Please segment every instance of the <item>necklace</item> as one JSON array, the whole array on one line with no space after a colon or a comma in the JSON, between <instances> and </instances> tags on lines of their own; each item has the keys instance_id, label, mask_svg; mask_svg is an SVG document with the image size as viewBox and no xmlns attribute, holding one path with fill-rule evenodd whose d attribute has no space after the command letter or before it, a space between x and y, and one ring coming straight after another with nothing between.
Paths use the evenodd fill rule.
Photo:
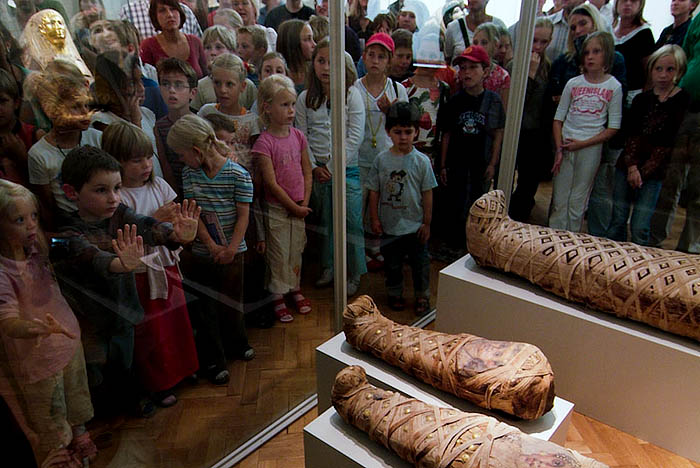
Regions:
<instances>
[{"instance_id":1,"label":"necklace","mask_svg":"<svg viewBox=\"0 0 700 468\"><path fill-rule=\"evenodd\" d=\"M378 119L377 126L373 128L370 109L370 103L369 98L370 92L365 85L365 99L367 119L371 135L371 144L372 148L377 148L377 139L376 137L380 129L381 125L381 114ZM383 85L382 92L386 87L386 77Z\"/></svg>"}]
</instances>

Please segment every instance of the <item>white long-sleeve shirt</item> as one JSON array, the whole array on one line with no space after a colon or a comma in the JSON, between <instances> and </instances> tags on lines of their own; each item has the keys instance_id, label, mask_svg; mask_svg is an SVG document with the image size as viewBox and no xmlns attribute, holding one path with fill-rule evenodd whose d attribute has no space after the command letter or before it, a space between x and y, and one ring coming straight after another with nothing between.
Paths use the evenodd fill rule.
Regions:
<instances>
[{"instance_id":1,"label":"white long-sleeve shirt","mask_svg":"<svg viewBox=\"0 0 700 468\"><path fill-rule=\"evenodd\" d=\"M315 110L308 108L305 103L307 92L305 89L299 96L296 103L295 127L302 131L307 136L309 156L313 167L325 164L332 173L331 158L331 127L330 110L327 106L325 101ZM347 98L346 107L346 131L345 135L346 167L358 167L358 154L360 145L364 138L365 122L365 108L359 91L354 87L350 87Z\"/></svg>"}]
</instances>

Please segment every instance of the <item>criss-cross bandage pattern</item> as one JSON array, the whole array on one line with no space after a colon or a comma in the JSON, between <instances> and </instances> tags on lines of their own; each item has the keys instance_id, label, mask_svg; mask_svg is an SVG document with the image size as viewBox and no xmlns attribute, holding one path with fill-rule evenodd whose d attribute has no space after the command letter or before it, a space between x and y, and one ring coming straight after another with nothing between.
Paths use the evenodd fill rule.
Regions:
<instances>
[{"instance_id":1,"label":"criss-cross bandage pattern","mask_svg":"<svg viewBox=\"0 0 700 468\"><path fill-rule=\"evenodd\" d=\"M344 315L344 331L348 342L357 349L371 354L433 386L488 409L500 410L523 419L536 419L552 409L554 397L554 379L552 370L546 357L538 348L530 344L489 340L468 334L452 335L399 324L383 316L369 296L360 296L345 308Z\"/></svg>"},{"instance_id":2,"label":"criss-cross bandage pattern","mask_svg":"<svg viewBox=\"0 0 700 468\"><path fill-rule=\"evenodd\" d=\"M420 468L531 468L535 467L586 468L603 468L607 466L550 442L534 438L521 432L517 429L488 416L429 405L419 400L407 398L397 393L380 389L369 384L363 368L359 366L349 366L339 372L336 377L331 396L333 405L341 417L348 423L367 433L371 439L384 445L405 460Z\"/></svg>"},{"instance_id":3,"label":"criss-cross bandage pattern","mask_svg":"<svg viewBox=\"0 0 700 468\"><path fill-rule=\"evenodd\" d=\"M508 217L503 191L492 191L480 198L472 205L466 227L468 250L478 264L516 274L557 295L602 311L645 323L666 331L700 340L700 256L614 241L585 234L553 229L513 221Z\"/></svg>"}]
</instances>

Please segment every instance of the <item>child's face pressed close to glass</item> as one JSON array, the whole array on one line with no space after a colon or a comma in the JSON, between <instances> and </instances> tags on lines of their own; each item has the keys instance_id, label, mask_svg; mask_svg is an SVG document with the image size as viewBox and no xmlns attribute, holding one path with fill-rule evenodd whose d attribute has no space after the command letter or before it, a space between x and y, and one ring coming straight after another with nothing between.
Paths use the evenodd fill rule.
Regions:
<instances>
[{"instance_id":1,"label":"child's face pressed close to glass","mask_svg":"<svg viewBox=\"0 0 700 468\"><path fill-rule=\"evenodd\" d=\"M217 100L221 107L229 109L238 105L239 97L245 86L245 83L242 83L237 73L215 67L212 72L212 79Z\"/></svg>"},{"instance_id":2,"label":"child's face pressed close to glass","mask_svg":"<svg viewBox=\"0 0 700 468\"><path fill-rule=\"evenodd\" d=\"M152 152L151 154L138 157L131 158L121 162L123 185L125 187L141 187L150 180L153 169Z\"/></svg>"},{"instance_id":3,"label":"child's face pressed close to glass","mask_svg":"<svg viewBox=\"0 0 700 468\"><path fill-rule=\"evenodd\" d=\"M0 231L10 251L22 248L29 248L36 241L38 233L38 210L33 200L17 197L9 208L7 218L0 223Z\"/></svg>"},{"instance_id":4,"label":"child's face pressed close to glass","mask_svg":"<svg viewBox=\"0 0 700 468\"><path fill-rule=\"evenodd\" d=\"M301 30L300 34L300 38L301 48L302 54L305 60L311 60L313 52L316 46L316 44L313 38L313 33L311 28L307 23Z\"/></svg>"},{"instance_id":5,"label":"child's face pressed close to glass","mask_svg":"<svg viewBox=\"0 0 700 468\"><path fill-rule=\"evenodd\" d=\"M174 110L179 110L185 106L189 106L190 101L197 91L190 88L187 77L182 73L164 73L159 77L161 94L169 109Z\"/></svg>"},{"instance_id":6,"label":"child's face pressed close to glass","mask_svg":"<svg viewBox=\"0 0 700 468\"><path fill-rule=\"evenodd\" d=\"M267 60L262 63L260 79L263 80L266 78L275 74L286 75L286 70L285 66L283 62L280 58L275 57Z\"/></svg>"},{"instance_id":7,"label":"child's face pressed close to glass","mask_svg":"<svg viewBox=\"0 0 700 468\"><path fill-rule=\"evenodd\" d=\"M598 40L590 40L584 49L583 54L583 66L586 73L590 73L605 72L605 54L603 48Z\"/></svg>"},{"instance_id":8,"label":"child's face pressed close to glass","mask_svg":"<svg viewBox=\"0 0 700 468\"><path fill-rule=\"evenodd\" d=\"M101 221L110 218L114 213L118 207L121 200L120 191L122 186L121 177L119 172L98 171L85 183L78 193L76 201L81 218L86 221Z\"/></svg>"},{"instance_id":9,"label":"child's face pressed close to glass","mask_svg":"<svg viewBox=\"0 0 700 468\"><path fill-rule=\"evenodd\" d=\"M386 48L378 45L371 45L364 50L363 58L368 74L376 74L385 73L389 62L389 53Z\"/></svg>"},{"instance_id":10,"label":"child's face pressed close to glass","mask_svg":"<svg viewBox=\"0 0 700 468\"><path fill-rule=\"evenodd\" d=\"M416 128L413 126L404 126L396 125L389 129L388 133L394 147L402 153L406 154L412 150L414 140L417 134Z\"/></svg>"},{"instance_id":11,"label":"child's face pressed close to glass","mask_svg":"<svg viewBox=\"0 0 700 468\"><path fill-rule=\"evenodd\" d=\"M313 63L314 72L321 83L325 86L330 86L330 71L329 48L325 47L317 52L315 59Z\"/></svg>"},{"instance_id":12,"label":"child's face pressed close to glass","mask_svg":"<svg viewBox=\"0 0 700 468\"><path fill-rule=\"evenodd\" d=\"M276 94L271 102L266 104L266 110L268 113L271 124L278 126L286 126L290 125L294 122L296 95L293 94L287 91L281 91Z\"/></svg>"},{"instance_id":13,"label":"child's face pressed close to glass","mask_svg":"<svg viewBox=\"0 0 700 468\"><path fill-rule=\"evenodd\" d=\"M234 53L230 50L219 40L214 40L204 45L205 54L207 62L208 67L210 67L214 59L220 55L227 52Z\"/></svg>"}]
</instances>

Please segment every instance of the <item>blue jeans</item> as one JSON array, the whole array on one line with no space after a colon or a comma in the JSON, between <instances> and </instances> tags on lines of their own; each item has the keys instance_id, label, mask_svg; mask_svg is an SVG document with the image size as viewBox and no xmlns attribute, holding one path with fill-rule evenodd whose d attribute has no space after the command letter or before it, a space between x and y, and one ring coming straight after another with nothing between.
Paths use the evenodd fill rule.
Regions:
<instances>
[{"instance_id":1,"label":"blue jeans","mask_svg":"<svg viewBox=\"0 0 700 468\"><path fill-rule=\"evenodd\" d=\"M627 182L626 172L616 168L613 198L613 210L612 219L608 233L608 237L617 241L627 241L627 223L632 203L634 203L634 208L630 222L631 242L641 245L649 245L651 219L662 187L662 180L645 180L640 189L632 189Z\"/></svg>"},{"instance_id":2,"label":"blue jeans","mask_svg":"<svg viewBox=\"0 0 700 468\"><path fill-rule=\"evenodd\" d=\"M411 266L415 298L430 298L429 282L430 274L430 260L426 244L419 241L416 233L406 235L398 236L386 235L382 237L382 243L381 252L384 258L387 294L393 297L401 297L403 293L403 260L407 255Z\"/></svg>"},{"instance_id":3,"label":"blue jeans","mask_svg":"<svg viewBox=\"0 0 700 468\"><path fill-rule=\"evenodd\" d=\"M359 167L347 167L346 172L346 219L347 241L347 267L349 279L355 279L367 272L365 259L364 236L362 217L362 194L359 171ZM319 222L318 231L322 238L320 249L320 261L322 269L333 269L333 257L334 253L333 240L332 182L332 178L330 182L320 183L314 179L312 193L314 200L314 205L319 212Z\"/></svg>"}]
</instances>

